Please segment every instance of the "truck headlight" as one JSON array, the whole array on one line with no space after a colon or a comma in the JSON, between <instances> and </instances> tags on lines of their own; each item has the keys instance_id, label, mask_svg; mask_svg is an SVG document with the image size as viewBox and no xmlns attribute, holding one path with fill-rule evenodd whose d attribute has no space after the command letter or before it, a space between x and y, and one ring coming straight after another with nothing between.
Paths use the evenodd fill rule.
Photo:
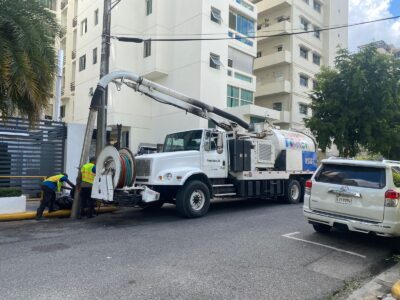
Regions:
<instances>
[{"instance_id":1,"label":"truck headlight","mask_svg":"<svg viewBox=\"0 0 400 300\"><path fill-rule=\"evenodd\" d=\"M166 173L164 177L168 180L172 180L173 177L171 173Z\"/></svg>"}]
</instances>

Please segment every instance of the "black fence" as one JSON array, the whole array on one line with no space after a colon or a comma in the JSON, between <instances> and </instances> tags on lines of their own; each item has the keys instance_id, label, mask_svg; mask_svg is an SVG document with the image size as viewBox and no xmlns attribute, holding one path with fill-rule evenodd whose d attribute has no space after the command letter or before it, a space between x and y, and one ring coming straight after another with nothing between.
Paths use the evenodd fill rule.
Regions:
<instances>
[{"instance_id":1,"label":"black fence","mask_svg":"<svg viewBox=\"0 0 400 300\"><path fill-rule=\"evenodd\" d=\"M43 178L31 178L38 176L44 177L53 175L63 171L64 163L64 148L67 130L64 123L45 120L37 122L30 126L26 119L16 118L11 118L7 119L0 119L0 188L7 187L20 187L25 194L32 198L40 196L40 186Z\"/></svg>"}]
</instances>

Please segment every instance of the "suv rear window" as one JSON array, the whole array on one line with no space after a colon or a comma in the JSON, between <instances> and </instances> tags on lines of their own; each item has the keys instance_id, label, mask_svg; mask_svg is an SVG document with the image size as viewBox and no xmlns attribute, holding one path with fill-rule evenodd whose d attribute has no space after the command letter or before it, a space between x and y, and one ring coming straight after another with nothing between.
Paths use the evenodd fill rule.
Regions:
<instances>
[{"instance_id":1,"label":"suv rear window","mask_svg":"<svg viewBox=\"0 0 400 300\"><path fill-rule=\"evenodd\" d=\"M316 181L321 182L353 186L377 189L383 188L386 184L386 173L384 168L378 168L358 166L344 165L327 164L323 164L320 170L317 174L315 178Z\"/></svg>"}]
</instances>

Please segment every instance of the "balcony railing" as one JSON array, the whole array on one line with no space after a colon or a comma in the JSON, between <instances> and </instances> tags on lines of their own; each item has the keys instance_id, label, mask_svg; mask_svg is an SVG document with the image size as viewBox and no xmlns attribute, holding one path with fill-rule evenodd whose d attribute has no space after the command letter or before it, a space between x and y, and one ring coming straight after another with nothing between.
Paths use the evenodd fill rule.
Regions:
<instances>
[{"instance_id":1,"label":"balcony railing","mask_svg":"<svg viewBox=\"0 0 400 300\"><path fill-rule=\"evenodd\" d=\"M71 92L75 91L75 82L71 82L70 87Z\"/></svg>"},{"instance_id":2,"label":"balcony railing","mask_svg":"<svg viewBox=\"0 0 400 300\"><path fill-rule=\"evenodd\" d=\"M76 50L73 50L71 53L71 58L74 59L76 58Z\"/></svg>"},{"instance_id":3,"label":"balcony railing","mask_svg":"<svg viewBox=\"0 0 400 300\"><path fill-rule=\"evenodd\" d=\"M72 25L74 29L77 25L77 17L76 15L73 19L72 24Z\"/></svg>"}]
</instances>

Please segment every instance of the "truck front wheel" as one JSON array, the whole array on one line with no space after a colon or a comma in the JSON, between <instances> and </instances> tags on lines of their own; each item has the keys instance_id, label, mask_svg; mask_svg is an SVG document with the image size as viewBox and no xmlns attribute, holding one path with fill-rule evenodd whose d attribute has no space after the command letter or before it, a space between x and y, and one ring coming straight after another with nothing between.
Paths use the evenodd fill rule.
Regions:
<instances>
[{"instance_id":1,"label":"truck front wheel","mask_svg":"<svg viewBox=\"0 0 400 300\"><path fill-rule=\"evenodd\" d=\"M205 215L208 211L210 204L210 192L206 184L201 181L194 180L186 183L178 192L176 198L176 207L180 214L188 218L192 218L201 217Z\"/></svg>"}]
</instances>

